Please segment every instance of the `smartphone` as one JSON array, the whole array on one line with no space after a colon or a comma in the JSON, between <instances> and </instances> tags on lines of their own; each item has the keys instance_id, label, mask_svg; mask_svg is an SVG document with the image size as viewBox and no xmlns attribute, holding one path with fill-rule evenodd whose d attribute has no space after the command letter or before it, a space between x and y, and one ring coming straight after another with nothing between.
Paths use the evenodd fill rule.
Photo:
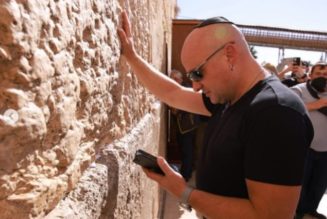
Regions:
<instances>
[{"instance_id":1,"label":"smartphone","mask_svg":"<svg viewBox=\"0 0 327 219\"><path fill-rule=\"evenodd\" d=\"M149 170L159 174L164 175L164 173L161 169L157 163L157 157L154 156L140 149L138 149L135 154L135 156L133 160L133 162L145 168L149 169ZM175 171L179 172L178 168L175 165L169 164L172 168Z\"/></svg>"},{"instance_id":2,"label":"smartphone","mask_svg":"<svg viewBox=\"0 0 327 219\"><path fill-rule=\"evenodd\" d=\"M301 58L300 57L296 57L294 58L293 59L293 65L300 66L301 64Z\"/></svg>"},{"instance_id":3,"label":"smartphone","mask_svg":"<svg viewBox=\"0 0 327 219\"><path fill-rule=\"evenodd\" d=\"M296 65L300 65L301 63L301 58L299 57L291 57L287 58L283 58L282 61L283 64L287 64L287 65L291 64Z\"/></svg>"}]
</instances>

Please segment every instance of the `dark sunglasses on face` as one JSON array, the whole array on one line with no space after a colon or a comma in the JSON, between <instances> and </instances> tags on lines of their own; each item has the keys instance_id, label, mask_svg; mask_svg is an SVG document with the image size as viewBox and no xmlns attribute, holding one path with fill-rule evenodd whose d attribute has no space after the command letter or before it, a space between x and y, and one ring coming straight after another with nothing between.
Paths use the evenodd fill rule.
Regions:
<instances>
[{"instance_id":1,"label":"dark sunglasses on face","mask_svg":"<svg viewBox=\"0 0 327 219\"><path fill-rule=\"evenodd\" d=\"M194 82L198 82L202 80L203 76L202 69L205 64L215 55L224 48L227 44L232 43L232 44L235 42L231 41L226 43L217 49L210 55L199 65L195 68L186 74L187 78L192 81Z\"/></svg>"}]
</instances>

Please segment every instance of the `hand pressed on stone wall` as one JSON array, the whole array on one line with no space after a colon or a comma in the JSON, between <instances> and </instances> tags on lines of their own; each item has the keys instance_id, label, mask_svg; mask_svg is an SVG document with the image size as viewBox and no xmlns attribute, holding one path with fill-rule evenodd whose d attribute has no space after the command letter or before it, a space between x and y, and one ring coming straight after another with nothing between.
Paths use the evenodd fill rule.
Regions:
<instances>
[{"instance_id":1,"label":"hand pressed on stone wall","mask_svg":"<svg viewBox=\"0 0 327 219\"><path fill-rule=\"evenodd\" d=\"M128 60L132 57L136 55L133 44L133 38L131 32L131 27L129 19L128 19L126 11L123 11L121 14L122 24L122 28L118 28L117 32L121 43L121 54L125 56Z\"/></svg>"},{"instance_id":2,"label":"hand pressed on stone wall","mask_svg":"<svg viewBox=\"0 0 327 219\"><path fill-rule=\"evenodd\" d=\"M209 115L208 110L204 106L202 100L201 93L192 91L192 88L187 88L182 86L161 72L156 69L150 64L145 61L142 57L137 54L134 48L133 43L133 38L131 32L131 27L128 16L124 10L121 15L122 23L122 28L118 28L117 32L121 43L121 48L122 54L126 59L126 60L131 67L134 73L142 84L156 96L161 100L172 107L191 112L204 115Z\"/></svg>"}]
</instances>

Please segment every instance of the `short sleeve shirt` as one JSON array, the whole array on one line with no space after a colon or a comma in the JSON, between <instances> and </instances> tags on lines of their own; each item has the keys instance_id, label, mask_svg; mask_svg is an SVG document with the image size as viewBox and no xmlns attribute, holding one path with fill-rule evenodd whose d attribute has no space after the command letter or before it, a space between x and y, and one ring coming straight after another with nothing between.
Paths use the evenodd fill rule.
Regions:
<instances>
[{"instance_id":1,"label":"short sleeve shirt","mask_svg":"<svg viewBox=\"0 0 327 219\"><path fill-rule=\"evenodd\" d=\"M304 105L298 96L288 88L281 83L276 77L272 76L258 83L235 103L230 106L218 104L213 105L207 97L203 95L203 99L207 108L212 114L207 127L202 151L198 164L196 183L198 189L212 193L226 196L247 198L248 194L245 179L249 179L266 183L285 185L300 185L302 180L305 156L307 150L313 137L313 131L311 123Z\"/></svg>"}]
</instances>

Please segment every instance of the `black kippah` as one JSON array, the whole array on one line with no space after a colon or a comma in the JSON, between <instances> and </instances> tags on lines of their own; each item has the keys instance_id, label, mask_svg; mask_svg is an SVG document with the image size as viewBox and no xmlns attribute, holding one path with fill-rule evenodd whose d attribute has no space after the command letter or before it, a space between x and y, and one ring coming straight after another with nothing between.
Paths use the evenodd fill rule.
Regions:
<instances>
[{"instance_id":1,"label":"black kippah","mask_svg":"<svg viewBox=\"0 0 327 219\"><path fill-rule=\"evenodd\" d=\"M209 18L205 20L199 24L194 27L194 29L197 28L199 28L207 26L213 24L218 24L222 23L231 24L235 24L224 17L220 16L218 16L216 17Z\"/></svg>"}]
</instances>

